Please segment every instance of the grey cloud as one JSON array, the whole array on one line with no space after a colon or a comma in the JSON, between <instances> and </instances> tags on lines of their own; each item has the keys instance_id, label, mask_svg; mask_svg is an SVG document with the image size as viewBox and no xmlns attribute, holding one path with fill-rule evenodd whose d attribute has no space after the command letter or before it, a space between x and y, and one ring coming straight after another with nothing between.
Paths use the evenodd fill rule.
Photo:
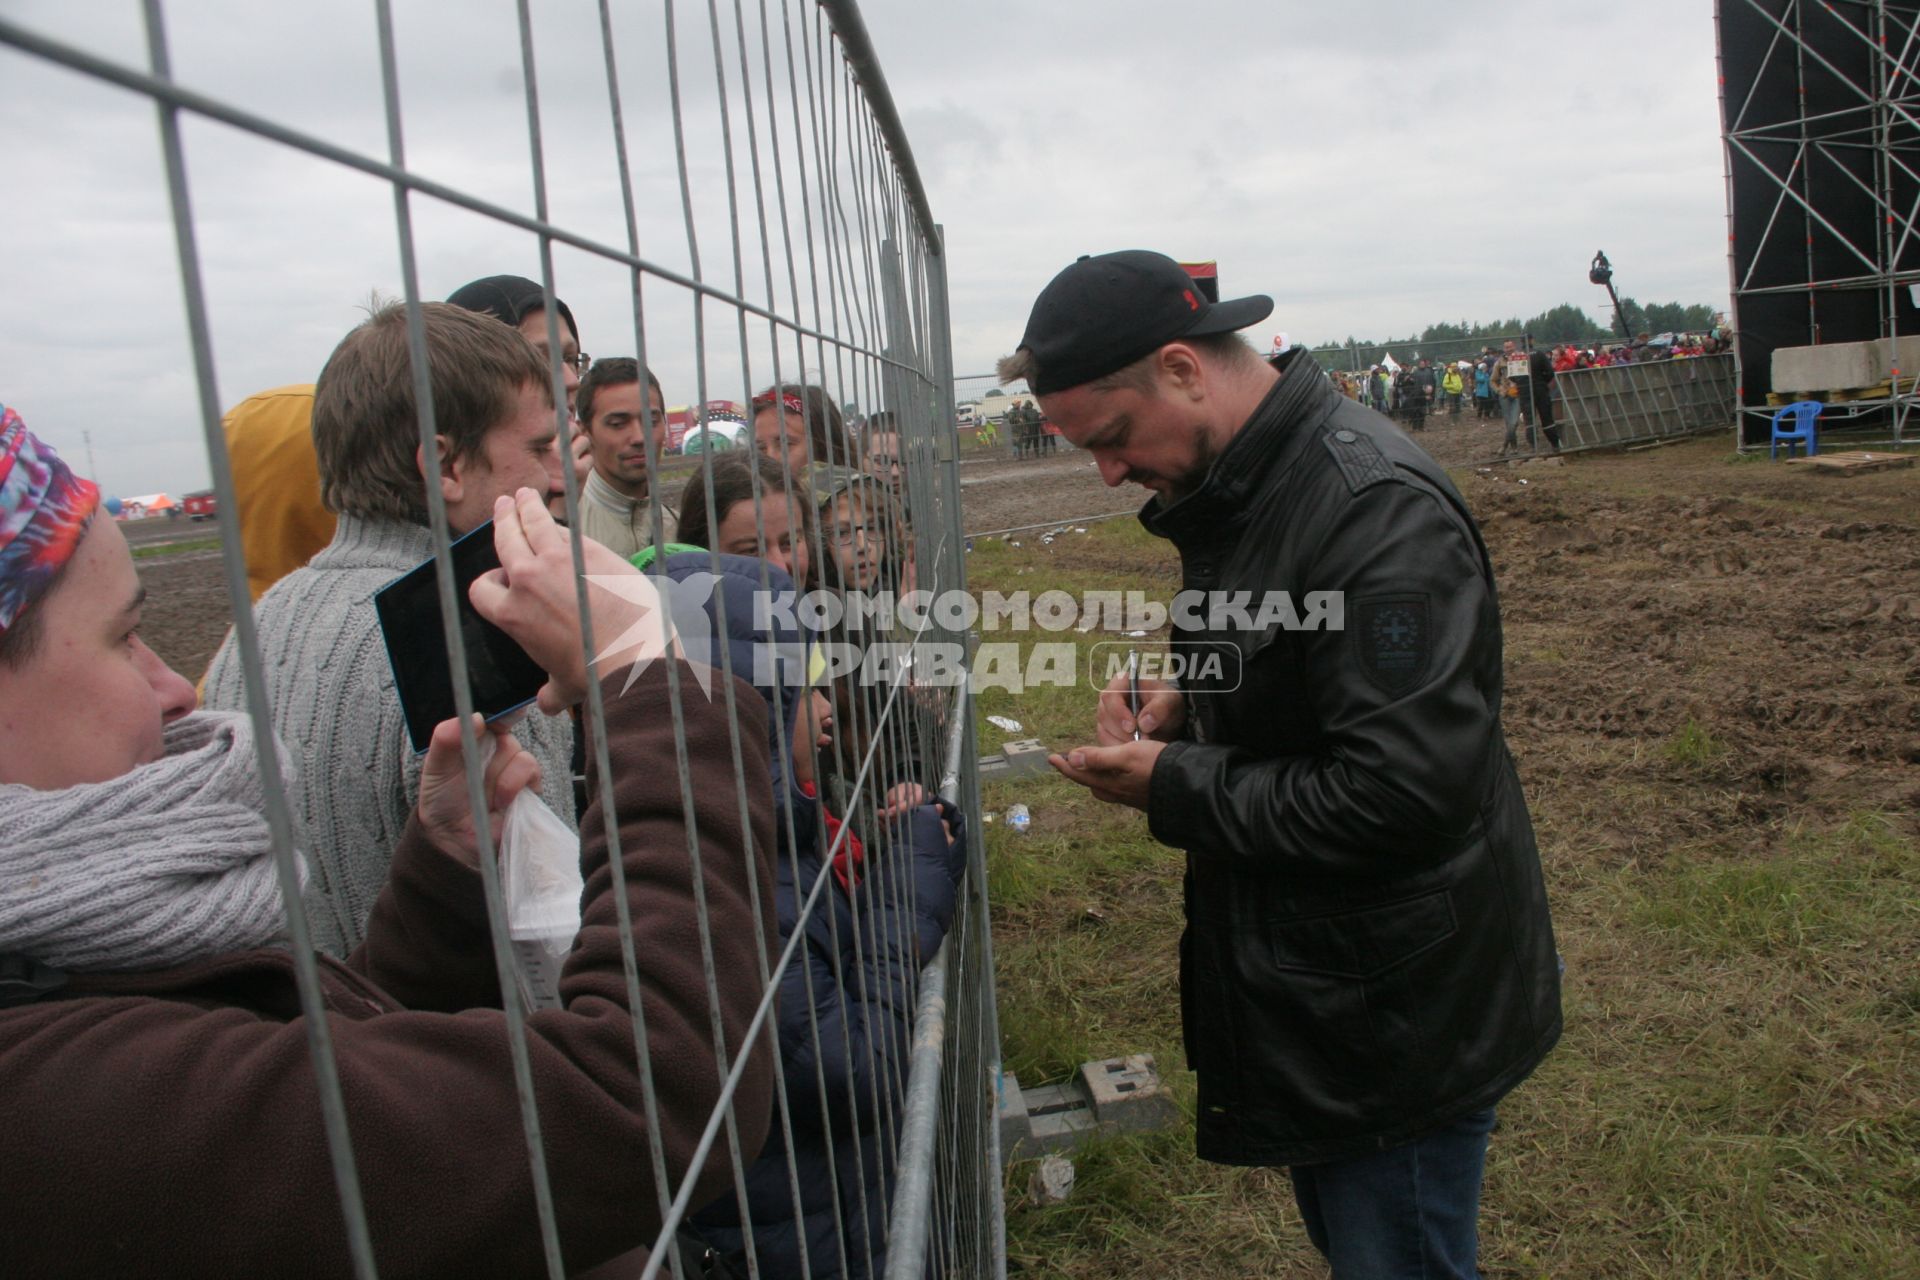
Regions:
<instances>
[{"instance_id":1,"label":"grey cloud","mask_svg":"<svg viewBox=\"0 0 1920 1280\"><path fill-rule=\"evenodd\" d=\"M1596 306L1583 264L1604 245L1637 298L1724 301L1727 278L1709 4L1630 0L1600 9L1390 0L1350 6L987 1L963 7L869 3L865 15L947 239L957 369L978 373L1017 341L1034 292L1076 254L1137 245L1219 259L1227 290L1272 292L1280 304L1272 324L1303 340L1394 332L1445 317L1526 313L1564 300ZM152 110L144 100L0 50L11 98L0 154L10 176L0 253L13 303L0 323L10 360L0 397L70 450L87 428L111 487L187 489L205 482L195 392ZM311 379L370 291L400 292L391 192L382 183L190 119L188 153L224 404L267 386ZM371 3L198 1L169 8L169 36L183 83L372 156L387 153ZM513 6L442 3L395 5L406 148L418 171L529 214L534 206ZM826 259L800 242L802 164L820 237L820 168L804 99L796 120L784 73L764 84L756 5L748 5L746 63L755 119L749 131L731 14L723 11L720 73L730 86L744 292L781 308L814 323L814 279L830 288ZM533 7L552 216L616 248L627 244L594 8L543 4ZM615 5L621 91L642 254L673 272L693 266L681 204L661 5ZM734 248L706 9L682 0L675 10L685 143L704 277L731 290ZM773 354L762 324L749 325L745 372L732 315L708 303L705 361L692 348L694 304L684 289L646 281L648 353L676 402L771 380ZM537 239L421 197L412 202L425 296L500 270L538 275ZM634 349L627 270L560 246L555 277L595 355ZM137 8L21 0L9 18L138 66L146 57ZM747 153L750 135L760 148L769 241L763 249ZM778 134L793 249L782 234L769 167ZM835 362L785 339L781 367ZM809 47L815 25L802 0L785 0ZM783 66L782 4L768 4Z\"/></svg>"}]
</instances>

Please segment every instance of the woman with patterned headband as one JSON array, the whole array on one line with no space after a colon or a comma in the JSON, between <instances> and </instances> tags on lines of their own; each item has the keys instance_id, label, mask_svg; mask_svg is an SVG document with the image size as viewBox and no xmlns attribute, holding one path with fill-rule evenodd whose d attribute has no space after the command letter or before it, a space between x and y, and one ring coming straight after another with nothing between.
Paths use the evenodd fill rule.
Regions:
<instances>
[{"instance_id":1,"label":"woman with patterned headband","mask_svg":"<svg viewBox=\"0 0 1920 1280\"><path fill-rule=\"evenodd\" d=\"M350 1275L352 1268L317 1091L248 716L194 712L194 692L138 636L144 592L119 527L97 516L99 493L0 409L0 1204L0 1275ZM376 1262L381 1275L532 1275L545 1271L508 1035L504 1026L456 723L436 729L418 799L362 946L344 962L315 957ZM717 969L751 974L758 917L750 903L748 850L774 847L769 786L749 787L750 821L733 788L715 788L683 815L676 769L628 768L615 783L632 928L645 941L648 1029L667 1177L697 1177L703 1201L731 1185L725 1158L688 1168L719 1091L685 843L690 815L706 845L704 888ZM526 1041L567 1268L583 1269L650 1242L659 1220L602 816L586 816L584 924L560 985L565 1007L529 1015ZM475 585L474 602L548 668L555 705L585 692L569 542L530 488L495 505L503 570ZM670 762L676 746L662 660L605 703L617 758ZM684 699L685 744L697 768L729 770L732 738L723 703ZM765 1134L773 1061L759 1044L733 1101L748 1159ZM484 774L492 819L538 775L533 758L505 734ZM761 993L746 981L717 990L729 1045L739 1046ZM600 592L594 622L604 636L637 622L631 606ZM661 654L659 635L595 674L623 683L634 660ZM596 573L634 571L593 543ZM771 874L759 866L759 901L771 899Z\"/></svg>"},{"instance_id":2,"label":"woman with patterned headband","mask_svg":"<svg viewBox=\"0 0 1920 1280\"><path fill-rule=\"evenodd\" d=\"M781 464L790 477L808 477L817 493L823 495L831 488L832 479L859 466L841 411L823 387L805 384L782 384L763 391L752 400L755 445L761 454Z\"/></svg>"}]
</instances>

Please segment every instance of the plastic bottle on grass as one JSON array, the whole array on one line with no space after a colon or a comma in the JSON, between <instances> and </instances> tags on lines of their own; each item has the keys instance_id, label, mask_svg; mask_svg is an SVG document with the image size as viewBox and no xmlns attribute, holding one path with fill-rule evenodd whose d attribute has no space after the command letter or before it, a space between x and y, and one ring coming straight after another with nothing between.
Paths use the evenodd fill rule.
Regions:
<instances>
[{"instance_id":1,"label":"plastic bottle on grass","mask_svg":"<svg viewBox=\"0 0 1920 1280\"><path fill-rule=\"evenodd\" d=\"M1016 832L1025 833L1031 826L1031 815L1026 805L1017 803L1010 807L1006 814L1006 821L1008 828Z\"/></svg>"}]
</instances>

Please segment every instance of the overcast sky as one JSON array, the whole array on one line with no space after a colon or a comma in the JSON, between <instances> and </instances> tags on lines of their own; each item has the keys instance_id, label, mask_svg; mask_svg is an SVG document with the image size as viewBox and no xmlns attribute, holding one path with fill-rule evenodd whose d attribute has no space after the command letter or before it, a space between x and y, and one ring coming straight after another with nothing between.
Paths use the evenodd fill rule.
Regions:
<instances>
[{"instance_id":1,"label":"overcast sky","mask_svg":"<svg viewBox=\"0 0 1920 1280\"><path fill-rule=\"evenodd\" d=\"M1617 0L1603 7L1388 0L1234 2L870 0L863 12L946 239L957 373L982 373L1018 342L1033 295L1078 254L1136 247L1219 261L1223 294L1271 293L1276 315L1250 335L1262 348L1281 330L1300 343L1403 333L1439 319L1496 319L1573 301L1601 317L1605 296L1584 277L1595 248L1607 250L1623 291L1645 302L1726 303L1725 207L1709 0ZM84 429L105 489L122 494L203 487L208 475L154 112L147 99L0 47L8 104L1 132L0 267L7 281L0 397L85 471ZM185 138L223 408L258 389L312 380L371 292L401 293L392 190L380 181L189 116ZM167 19L176 77L189 87L379 160L387 156L373 0L173 0ZM614 40L642 256L691 277L734 292L734 254L714 55L706 7L679 1L675 44L694 236L682 212L662 0L620 0ZM525 214L534 210L516 9L506 0L394 0L408 162L432 178ZM584 0L534 0L534 34L552 218L616 249L627 244L596 6ZM782 18L812 12L799 0L764 0L775 35L775 124L769 125L756 0L742 6L756 127L747 129L730 5L721 42L746 297L781 311L814 322L806 268L790 273L773 195L766 246L753 211L751 136L768 189L778 142L794 243L804 235ZM643 286L649 355L673 402L732 396L770 381L772 357L761 326L749 325L746 377L733 312L707 305L705 365L695 354L692 294L652 278ZM423 297L497 271L539 276L535 237L427 198L412 201ZM0 0L4 20L138 69L147 65L140 6L132 0ZM621 266L561 247L555 281L596 357L636 349L628 276ZM862 217L858 177L848 177L847 219ZM865 311L835 327L857 341Z\"/></svg>"}]
</instances>

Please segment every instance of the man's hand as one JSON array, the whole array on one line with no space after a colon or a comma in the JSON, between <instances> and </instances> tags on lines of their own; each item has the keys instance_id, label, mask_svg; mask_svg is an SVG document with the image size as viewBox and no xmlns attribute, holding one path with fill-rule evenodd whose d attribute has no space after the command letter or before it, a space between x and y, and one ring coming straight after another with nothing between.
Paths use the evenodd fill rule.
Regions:
<instances>
[{"instance_id":1,"label":"man's hand","mask_svg":"<svg viewBox=\"0 0 1920 1280\"><path fill-rule=\"evenodd\" d=\"M478 865L478 836L469 805L458 719L447 719L434 728L422 770L417 811L425 835L435 847L472 868ZM511 733L503 730L494 734L495 749L483 772L483 788L489 808L489 827L496 839L504 811L521 791L538 786L542 774L537 759L524 749ZM478 714L474 718L477 739L483 743L489 731Z\"/></svg>"},{"instance_id":2,"label":"man's hand","mask_svg":"<svg viewBox=\"0 0 1920 1280\"><path fill-rule=\"evenodd\" d=\"M890 823L918 807L931 801L926 789L918 783L900 783L889 789L883 798L884 803L878 815L883 824Z\"/></svg>"},{"instance_id":3,"label":"man's hand","mask_svg":"<svg viewBox=\"0 0 1920 1280\"><path fill-rule=\"evenodd\" d=\"M1142 735L1163 742L1176 740L1180 735L1186 716L1185 703L1176 687L1158 679L1138 680L1141 708L1139 728ZM1133 742L1134 721L1129 706L1129 677L1123 672L1112 679L1099 695L1096 725L1096 741L1102 746L1122 745Z\"/></svg>"},{"instance_id":4,"label":"man's hand","mask_svg":"<svg viewBox=\"0 0 1920 1280\"><path fill-rule=\"evenodd\" d=\"M1120 744L1076 748L1063 755L1049 755L1049 763L1066 778L1088 788L1095 798L1110 803L1124 804L1145 812L1148 806L1151 776L1158 757L1168 744L1157 740L1132 741Z\"/></svg>"},{"instance_id":5,"label":"man's hand","mask_svg":"<svg viewBox=\"0 0 1920 1280\"><path fill-rule=\"evenodd\" d=\"M539 694L540 709L554 715L584 698L588 676L583 657L571 545L568 533L553 521L542 496L525 487L512 497L500 497L495 504L494 536L502 567L477 578L469 589L470 599L481 616L503 628L551 677ZM583 539L583 561L589 578L620 580L611 587L605 580L588 584L598 668L602 675L666 653L664 613L654 584L617 553L591 539Z\"/></svg>"}]
</instances>

